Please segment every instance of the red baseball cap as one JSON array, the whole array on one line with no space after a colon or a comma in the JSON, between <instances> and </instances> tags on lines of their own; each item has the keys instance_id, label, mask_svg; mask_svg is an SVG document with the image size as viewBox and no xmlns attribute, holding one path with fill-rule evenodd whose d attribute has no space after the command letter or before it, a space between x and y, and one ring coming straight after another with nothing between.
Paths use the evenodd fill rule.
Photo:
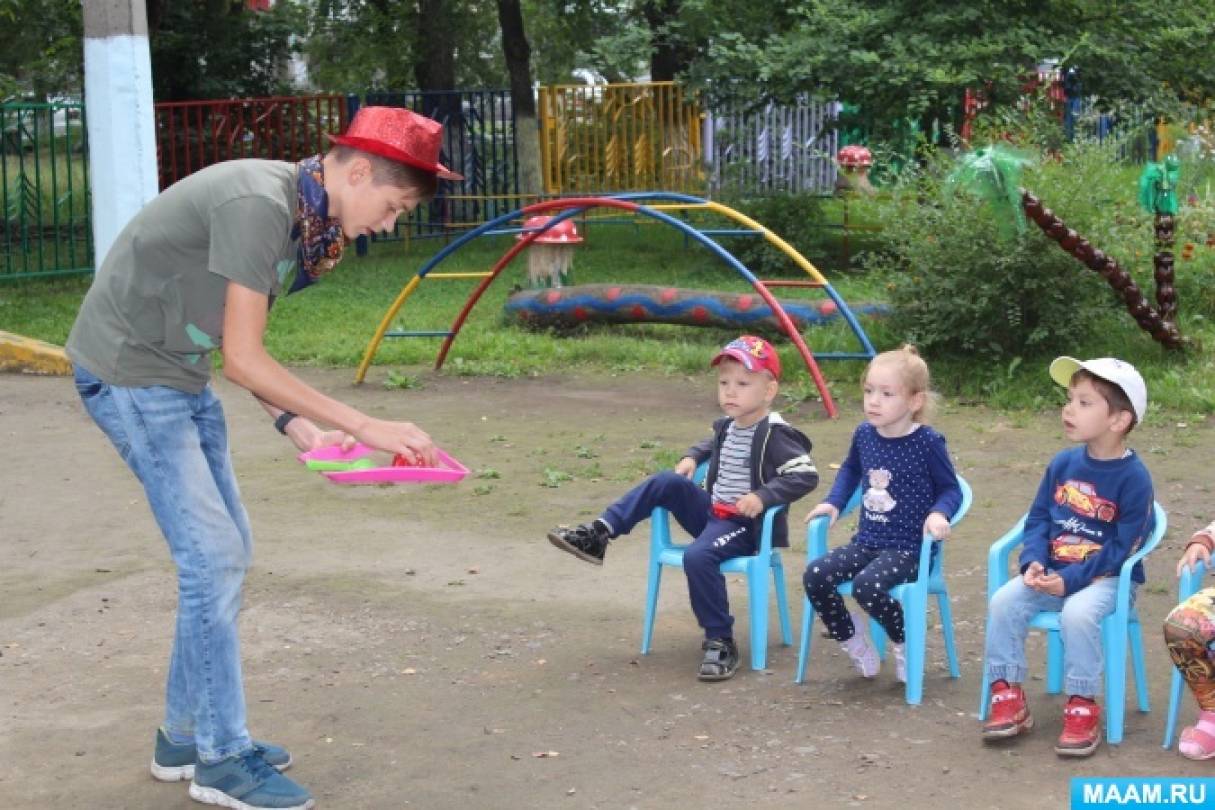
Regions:
<instances>
[{"instance_id":1,"label":"red baseball cap","mask_svg":"<svg viewBox=\"0 0 1215 810\"><path fill-rule=\"evenodd\" d=\"M741 363L750 372L766 371L779 381L781 373L780 361L775 349L767 340L751 335L744 335L727 344L713 358L710 365L717 366L723 358L729 357Z\"/></svg>"},{"instance_id":2,"label":"red baseball cap","mask_svg":"<svg viewBox=\"0 0 1215 810\"><path fill-rule=\"evenodd\" d=\"M443 128L441 124L405 108L376 106L368 106L359 109L345 133L339 136L328 135L334 143L358 149L430 172L445 180L463 180L463 175L454 172L439 163Z\"/></svg>"}]
</instances>

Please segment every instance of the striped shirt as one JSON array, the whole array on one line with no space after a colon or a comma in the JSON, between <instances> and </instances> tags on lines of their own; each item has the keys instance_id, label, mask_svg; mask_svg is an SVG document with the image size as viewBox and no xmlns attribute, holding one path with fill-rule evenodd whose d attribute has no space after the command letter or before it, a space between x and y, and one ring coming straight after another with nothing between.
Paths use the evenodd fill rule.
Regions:
<instances>
[{"instance_id":1,"label":"striped shirt","mask_svg":"<svg viewBox=\"0 0 1215 810\"><path fill-rule=\"evenodd\" d=\"M713 501L732 505L752 490L751 472L752 442L758 423L742 429L732 422L728 427L720 450L718 474L711 493Z\"/></svg>"}]
</instances>

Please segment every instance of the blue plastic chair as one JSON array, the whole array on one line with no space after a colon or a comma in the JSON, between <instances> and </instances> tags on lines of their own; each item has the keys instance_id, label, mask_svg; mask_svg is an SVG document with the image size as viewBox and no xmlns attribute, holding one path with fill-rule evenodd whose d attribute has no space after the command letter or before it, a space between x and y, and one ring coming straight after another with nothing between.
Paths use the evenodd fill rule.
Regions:
<instances>
[{"instance_id":1,"label":"blue plastic chair","mask_svg":"<svg viewBox=\"0 0 1215 810\"><path fill-rule=\"evenodd\" d=\"M754 670L765 670L767 661L769 570L774 582L783 646L791 646L792 640L784 574L780 553L772 547L772 529L774 517L787 507L777 504L764 512L759 548L754 556L740 556L723 561L719 567L723 574L743 574L747 578L750 612L751 666ZM658 506L651 514L651 543L645 615L641 653L648 654L650 650L663 566L683 568L683 553L689 544L675 544L671 539L669 511ZM707 473L707 464L700 464L693 479L700 484Z\"/></svg>"},{"instance_id":2,"label":"blue plastic chair","mask_svg":"<svg viewBox=\"0 0 1215 810\"><path fill-rule=\"evenodd\" d=\"M1156 548L1167 528L1167 514L1157 501L1154 505L1154 529L1143 546L1126 560L1121 567L1114 611L1103 620L1102 631L1105 659L1106 736L1110 745L1122 742L1125 710L1127 641L1129 637L1139 711L1149 712L1148 692L1140 623L1136 609L1130 603L1131 572L1134 566ZM1047 631L1047 694L1061 694L1063 683L1063 646L1061 636L1059 611L1042 611L1030 621L1030 627ZM990 547L988 561L988 603L1000 587L1010 579L1008 564L1012 550L1023 543L1024 515L1012 529ZM990 686L986 656L984 656L979 714L981 721L986 720L990 699Z\"/></svg>"},{"instance_id":3,"label":"blue plastic chair","mask_svg":"<svg viewBox=\"0 0 1215 810\"><path fill-rule=\"evenodd\" d=\"M936 595L951 678L960 678L960 673L953 633L951 610L943 568L944 545L925 534L921 548L917 580L893 587L888 593L901 604L904 613L907 674L905 697L907 704L916 705L921 704L926 653L928 597ZM803 617L795 683L803 683L812 640L811 630L815 612L808 598L803 596ZM810 522L807 529L807 563L826 555L829 518L820 516ZM973 498L971 486L959 475L962 500L949 523L956 525L968 512ZM879 622L870 619L870 632L881 658L886 658L886 635ZM857 508L861 501L862 491L858 488L840 514L841 519ZM846 582L837 587L837 592L844 596L852 595L852 582Z\"/></svg>"},{"instance_id":4,"label":"blue plastic chair","mask_svg":"<svg viewBox=\"0 0 1215 810\"><path fill-rule=\"evenodd\" d=\"M1162 745L1167 749L1171 747L1176 729L1176 724L1183 684L1183 679L1179 671L1174 667L1171 680L1170 699L1165 732ZM1206 566L1200 559L1195 562L1194 569L1184 569L1179 579L1179 603L1186 600L1200 589Z\"/></svg>"}]
</instances>

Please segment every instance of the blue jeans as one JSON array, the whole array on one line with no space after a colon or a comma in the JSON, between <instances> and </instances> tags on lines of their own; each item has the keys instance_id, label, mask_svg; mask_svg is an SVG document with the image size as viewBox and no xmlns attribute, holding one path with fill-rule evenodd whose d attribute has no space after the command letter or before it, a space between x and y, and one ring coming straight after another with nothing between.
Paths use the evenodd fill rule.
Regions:
<instances>
[{"instance_id":1,"label":"blue jeans","mask_svg":"<svg viewBox=\"0 0 1215 810\"><path fill-rule=\"evenodd\" d=\"M1029 623L1039 611L1060 611L1060 626L1064 652L1065 690L1067 694L1091 697L1101 693L1104 656L1101 628L1103 619L1114 611L1119 579L1115 577L1099 578L1070 596L1061 597L1045 594L1028 587L1020 576L1016 576L1000 588L993 597L989 606L989 622L986 640L986 656L991 683L1002 679L1012 683L1023 683L1028 673L1024 649Z\"/></svg>"},{"instance_id":2,"label":"blue jeans","mask_svg":"<svg viewBox=\"0 0 1215 810\"><path fill-rule=\"evenodd\" d=\"M684 530L696 539L684 550L683 561L692 609L707 638L732 638L733 618L730 614L725 576L720 573L719 563L731 558L756 554L754 520L746 517L724 520L711 516L711 497L701 486L672 471L664 471L648 478L607 508L601 517L612 529L613 536L627 534L642 520L648 519L656 505L666 508Z\"/></svg>"},{"instance_id":3,"label":"blue jeans","mask_svg":"<svg viewBox=\"0 0 1215 810\"><path fill-rule=\"evenodd\" d=\"M223 409L210 386L196 395L165 386L124 387L107 384L82 367L75 366L76 387L87 410L141 482L155 518L167 542L177 570L178 600L175 635L168 672L165 729L175 740L195 739L201 761L212 762L251 749L252 743L247 730L237 627L243 579L252 554L251 532L231 464Z\"/></svg>"}]
</instances>

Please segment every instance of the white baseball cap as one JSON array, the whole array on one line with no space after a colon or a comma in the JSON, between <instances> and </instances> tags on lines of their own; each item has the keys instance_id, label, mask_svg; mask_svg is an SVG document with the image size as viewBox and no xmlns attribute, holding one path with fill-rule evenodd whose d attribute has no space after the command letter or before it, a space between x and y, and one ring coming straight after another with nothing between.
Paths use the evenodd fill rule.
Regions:
<instances>
[{"instance_id":1,"label":"white baseball cap","mask_svg":"<svg viewBox=\"0 0 1215 810\"><path fill-rule=\"evenodd\" d=\"M1117 386L1123 391L1131 403L1137 423L1141 422L1146 412L1147 404L1147 395L1146 386L1142 377L1132 365L1116 358L1107 357L1084 361L1062 355L1051 362L1049 372L1052 379L1061 386L1068 387L1073 375L1077 370L1084 369L1092 374Z\"/></svg>"}]
</instances>

